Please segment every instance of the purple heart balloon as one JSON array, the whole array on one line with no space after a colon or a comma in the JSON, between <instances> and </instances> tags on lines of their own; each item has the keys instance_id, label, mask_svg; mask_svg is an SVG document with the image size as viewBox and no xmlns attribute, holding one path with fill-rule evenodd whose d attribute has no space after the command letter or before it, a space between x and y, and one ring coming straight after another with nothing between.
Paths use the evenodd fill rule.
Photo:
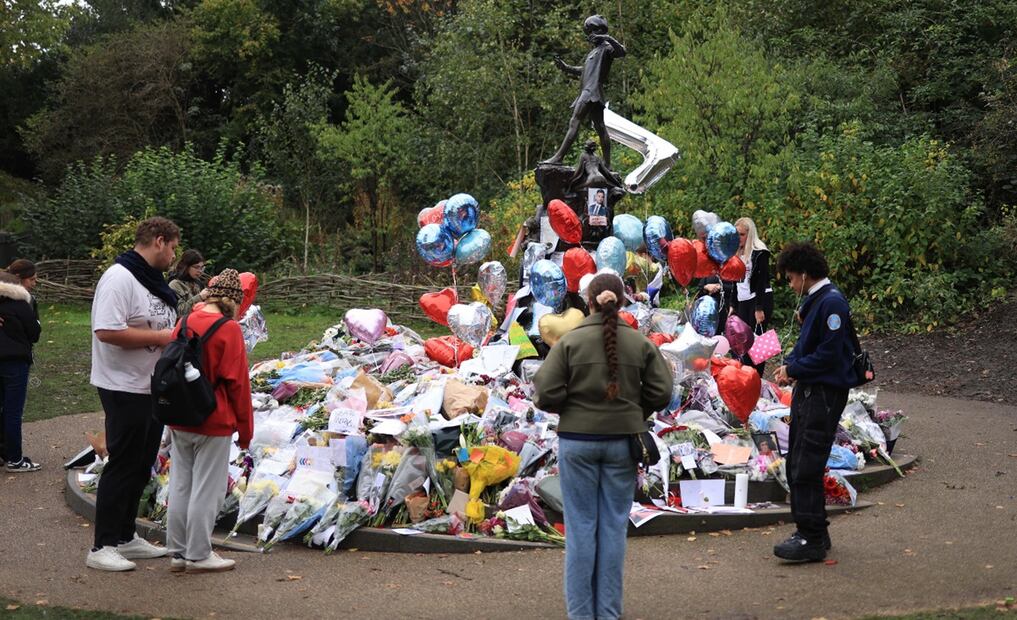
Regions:
<instances>
[{"instance_id":1,"label":"purple heart balloon","mask_svg":"<svg viewBox=\"0 0 1017 620\"><path fill-rule=\"evenodd\" d=\"M381 309L363 309L355 308L348 311L344 317L344 322L351 335L372 346L384 333L389 319Z\"/></svg>"},{"instance_id":2,"label":"purple heart balloon","mask_svg":"<svg viewBox=\"0 0 1017 620\"><path fill-rule=\"evenodd\" d=\"M413 359L407 354L401 351L393 351L385 360L381 365L378 372L383 375L403 367L413 365Z\"/></svg>"},{"instance_id":3,"label":"purple heart balloon","mask_svg":"<svg viewBox=\"0 0 1017 620\"><path fill-rule=\"evenodd\" d=\"M739 356L744 356L752 345L754 341L754 334L752 328L736 315L732 314L727 319L724 334L730 345L730 349Z\"/></svg>"}]
</instances>

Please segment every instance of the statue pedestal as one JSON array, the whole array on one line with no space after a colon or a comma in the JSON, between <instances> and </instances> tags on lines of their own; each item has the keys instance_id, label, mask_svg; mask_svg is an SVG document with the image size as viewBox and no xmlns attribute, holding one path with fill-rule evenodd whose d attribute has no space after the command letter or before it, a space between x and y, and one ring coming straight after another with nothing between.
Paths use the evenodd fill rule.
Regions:
<instances>
[{"instance_id":1,"label":"statue pedestal","mask_svg":"<svg viewBox=\"0 0 1017 620\"><path fill-rule=\"evenodd\" d=\"M544 210L553 199L562 200L574 211L582 223L583 235L581 246L593 252L601 240L613 234L613 221L615 204L626 195L623 188L606 183L588 182L577 178L575 167L559 164L539 164L535 170L535 180L541 191ZM606 198L603 207L596 207L595 196L597 190L603 190ZM560 240L554 251L564 251L572 247L580 247Z\"/></svg>"}]
</instances>

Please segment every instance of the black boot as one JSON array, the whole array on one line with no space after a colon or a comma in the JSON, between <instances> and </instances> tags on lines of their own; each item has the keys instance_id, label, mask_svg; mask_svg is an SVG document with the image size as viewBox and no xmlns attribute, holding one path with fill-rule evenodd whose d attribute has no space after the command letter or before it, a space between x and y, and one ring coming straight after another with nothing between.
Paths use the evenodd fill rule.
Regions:
<instances>
[{"instance_id":1,"label":"black boot","mask_svg":"<svg viewBox=\"0 0 1017 620\"><path fill-rule=\"evenodd\" d=\"M825 542L822 538L816 542L812 542L803 537L796 531L786 540L774 546L774 555L782 559L792 562L814 562L823 560L826 556Z\"/></svg>"}]
</instances>

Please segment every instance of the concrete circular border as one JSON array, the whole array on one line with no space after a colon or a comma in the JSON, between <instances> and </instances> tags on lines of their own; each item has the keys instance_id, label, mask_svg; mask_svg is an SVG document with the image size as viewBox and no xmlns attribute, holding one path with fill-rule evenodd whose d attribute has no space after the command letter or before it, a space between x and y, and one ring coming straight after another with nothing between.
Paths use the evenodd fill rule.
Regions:
<instances>
[{"instance_id":1,"label":"concrete circular border","mask_svg":"<svg viewBox=\"0 0 1017 620\"><path fill-rule=\"evenodd\" d=\"M340 545L340 549L355 549L363 551L405 553L462 553L514 551L557 548L553 545L534 542L505 540L496 538L423 534L406 536L387 528L372 528L364 527L355 531ZM694 531L704 532L762 527L792 520L789 507L785 504L777 508L757 510L750 514L725 515L683 514L666 513L637 528L629 524L629 536L643 536L685 534ZM82 490L77 481L77 470L68 470L66 478L65 501L74 512L94 522L95 516L95 497ZM848 479L860 491L888 483L898 478L894 468L882 465L871 465L862 471L849 474ZM261 552L250 533L227 539L225 532L216 531L212 542L219 547L237 551ZM777 482L750 483L750 502L779 501L784 500L784 492ZM146 539L165 542L165 530L158 524L140 517L137 521L138 534ZM855 506L828 506L827 510L831 515L867 508L873 504L860 499ZM902 455L896 460L901 470L908 470L917 464L917 457ZM727 493L733 496L733 482L729 481Z\"/></svg>"}]
</instances>

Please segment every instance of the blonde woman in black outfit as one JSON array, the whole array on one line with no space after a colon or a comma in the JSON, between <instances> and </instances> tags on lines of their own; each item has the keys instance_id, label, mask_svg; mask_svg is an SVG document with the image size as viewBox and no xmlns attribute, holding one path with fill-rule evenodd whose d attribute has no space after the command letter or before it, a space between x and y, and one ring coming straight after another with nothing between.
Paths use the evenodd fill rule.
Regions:
<instances>
[{"instance_id":1,"label":"blonde woman in black outfit","mask_svg":"<svg viewBox=\"0 0 1017 620\"><path fill-rule=\"evenodd\" d=\"M765 243L759 238L755 224L749 217L743 217L736 221L735 226L739 234L740 244L738 254L746 265L746 274L744 279L736 284L735 289L734 305L737 316L752 328L757 335L766 331L773 312L773 296L769 266L771 254ZM753 364L747 354L742 361L753 366L762 377L766 362L757 365Z\"/></svg>"}]
</instances>

